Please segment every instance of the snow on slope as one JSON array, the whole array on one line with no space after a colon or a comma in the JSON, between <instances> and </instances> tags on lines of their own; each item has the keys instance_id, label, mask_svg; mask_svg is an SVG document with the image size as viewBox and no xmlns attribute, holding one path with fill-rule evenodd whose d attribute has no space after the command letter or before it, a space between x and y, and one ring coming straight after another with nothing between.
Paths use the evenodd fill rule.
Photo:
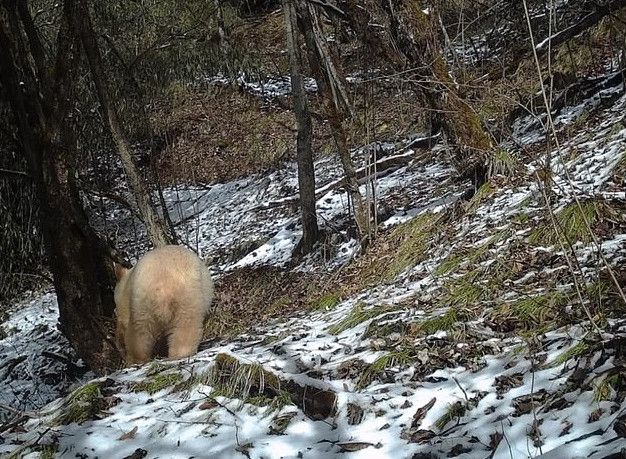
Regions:
<instances>
[{"instance_id":1,"label":"snow on slope","mask_svg":"<svg viewBox=\"0 0 626 459\"><path fill-rule=\"evenodd\" d=\"M453 234L445 245L430 248L423 261L399 276L392 284L374 287L342 302L333 309L260 327L229 343L213 344L191 359L160 370L162 374L201 375L210 369L217 353L226 353L245 363L256 363L284 378L337 393L337 414L325 420L312 420L294 405L284 406L277 412L216 393L207 379L195 382L188 390L176 391L171 385L153 395L132 390L138 382L151 378L149 367L122 370L106 378L107 396L117 399L101 419L63 425L53 423L64 401L55 401L20 429L1 433L0 455L57 441L57 457L124 457L145 449L147 457L274 458L328 458L340 455L357 458L579 458L602 458L626 448L624 436L626 401L611 397L611 380L622 373L626 334L626 321L613 319L603 336L592 340L587 322L565 327L528 339L493 332L485 317L463 322L464 335L443 331L409 340L399 332L378 337L372 330L390 323L410 324L445 314L447 310L429 309L429 299L441 295L444 280L434 272L445 257L482 244L506 230L488 249L493 256L477 268L487 270L494 259L526 240L528 230L515 231L510 222L524 211L535 219L541 208L541 190L530 182L504 184L453 226ZM265 242L238 260L221 259L221 270L251 263L284 264L299 235L297 213L287 208L261 209L259 205L295 193L295 172L292 166L263 178L254 177L203 189L169 190L168 199L187 204L177 206L180 220L185 220L203 254L211 257L245 237ZM625 95L602 113L602 121L589 132L581 132L561 145L562 160L554 160L556 210L572 202L572 189L580 196L601 196L609 187L613 169L624 155L624 114ZM395 210L388 221L391 225L429 211L437 212L454 201L464 188L450 184L451 169L444 164L412 163L379 180L380 198ZM19 342L40 346L42 334L32 334L40 324L52 325L56 320L53 296L49 293L15 314L8 322L24 329L0 342L3 350ZM317 202L320 213L330 219L346 218L345 197L340 191L330 191ZM626 257L626 236L618 234L600 245L607 258L615 264ZM544 280L556 268L548 266L541 272L523 272L509 283L547 290ZM592 244L575 246L584 273L597 266L596 249ZM363 372L390 352L396 349L398 362L390 364L361 385ZM327 182L338 175L338 165L325 159L316 166ZM357 309L375 312L365 320L337 328ZM540 131L528 129L522 144L530 144L542 139ZM273 425L281 419L290 419L284 432L278 435ZM417 355L409 365L401 363L402 355L407 349ZM49 399L68 386L64 385L41 391ZM43 348L23 347L22 355L40 355ZM43 334L53 340L62 340L54 329L47 328ZM559 247L533 248L558 256ZM355 405L362 409L362 420L354 420ZM216 401L207 409L201 405L213 396ZM530 177L537 165L530 163L525 172ZM30 380L45 384L37 372ZM514 301L516 288L504 300ZM577 358L582 345L586 350L583 358ZM42 312L32 319L33 307ZM431 409L419 411L432 402Z\"/></svg>"},{"instance_id":2,"label":"snow on slope","mask_svg":"<svg viewBox=\"0 0 626 459\"><path fill-rule=\"evenodd\" d=\"M67 340L57 331L58 309L55 293L46 293L31 300L22 302L16 306L15 311L1 326L4 338L0 339L0 404L7 405L17 410L30 410L42 407L64 393L77 381L84 381L86 377L94 377L92 372L86 374L87 370L69 347Z\"/></svg>"}]
</instances>

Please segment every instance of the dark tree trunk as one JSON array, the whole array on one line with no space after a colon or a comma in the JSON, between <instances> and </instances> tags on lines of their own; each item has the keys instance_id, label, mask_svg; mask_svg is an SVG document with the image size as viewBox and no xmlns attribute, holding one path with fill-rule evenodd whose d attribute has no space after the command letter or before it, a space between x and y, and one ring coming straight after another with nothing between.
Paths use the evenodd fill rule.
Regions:
<instances>
[{"instance_id":1,"label":"dark tree trunk","mask_svg":"<svg viewBox=\"0 0 626 459\"><path fill-rule=\"evenodd\" d=\"M332 60L326 44L326 40L321 35L321 31L316 25L317 18L314 7L304 0L294 0L299 20L299 26L305 39L309 64L317 82L322 98L325 111L344 171L346 179L346 187L353 206L353 211L359 237L363 239L367 237L369 225L362 196L361 196L354 166L351 158L345 130L345 121L348 102L345 90L345 81L338 68L338 64Z\"/></svg>"},{"instance_id":2,"label":"dark tree trunk","mask_svg":"<svg viewBox=\"0 0 626 459\"><path fill-rule=\"evenodd\" d=\"M298 129L297 140L297 153L299 196L301 211L301 218L303 226L303 236L295 251L300 255L308 254L319 237L319 232L316 213L315 182L314 167L312 153L312 123L306 96L302 71L302 57L298 33L296 11L292 0L283 0L283 8L287 37L287 43L290 60L291 81L293 104Z\"/></svg>"},{"instance_id":3,"label":"dark tree trunk","mask_svg":"<svg viewBox=\"0 0 626 459\"><path fill-rule=\"evenodd\" d=\"M143 180L138 171L128 139L121 125L118 113L114 102L111 98L106 84L106 77L99 48L90 18L88 4L84 1L72 2L73 6L70 11L72 23L82 43L97 91L103 114L108 123L116 147L134 196L138 211L146 227L150 239L155 246L170 244L174 241L173 235L168 233L164 220L160 218L155 205Z\"/></svg>"},{"instance_id":4,"label":"dark tree trunk","mask_svg":"<svg viewBox=\"0 0 626 459\"><path fill-rule=\"evenodd\" d=\"M76 43L72 36L67 19L67 4L58 35L58 46L53 78L35 74L46 68L46 63L40 61L43 57L33 50L35 35L27 31L29 43L24 43L19 35L29 22L22 19L21 26L12 2L6 2L0 9L0 83L10 104L22 149L28 161L30 175L35 185L41 208L41 221L47 255L59 304L60 329L88 365L96 371L103 371L115 365L119 358L114 346L107 338L105 319L113 316L112 278L105 259L104 245L88 224L75 183L76 143L71 116L75 73ZM22 17L29 12L19 11Z\"/></svg>"}]
</instances>

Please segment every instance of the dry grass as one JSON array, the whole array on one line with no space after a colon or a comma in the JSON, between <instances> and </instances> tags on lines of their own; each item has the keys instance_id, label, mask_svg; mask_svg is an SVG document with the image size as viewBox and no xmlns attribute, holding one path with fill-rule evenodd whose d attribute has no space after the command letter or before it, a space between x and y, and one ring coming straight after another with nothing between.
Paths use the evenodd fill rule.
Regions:
<instances>
[{"instance_id":1,"label":"dry grass","mask_svg":"<svg viewBox=\"0 0 626 459\"><path fill-rule=\"evenodd\" d=\"M294 120L289 112L266 107L256 98L227 87L214 87L212 93L205 93L182 90L169 114L165 108L153 117L157 132L165 133L168 143L156 161L159 177L163 183L180 183L201 182L208 183L228 181L276 166L295 146Z\"/></svg>"},{"instance_id":2,"label":"dry grass","mask_svg":"<svg viewBox=\"0 0 626 459\"><path fill-rule=\"evenodd\" d=\"M205 327L205 337L211 339L232 337L274 319L292 316L298 312L314 308L322 297L321 286L324 282L322 276L310 273L294 273L270 267L244 268L228 274L216 282L215 316L208 321Z\"/></svg>"}]
</instances>

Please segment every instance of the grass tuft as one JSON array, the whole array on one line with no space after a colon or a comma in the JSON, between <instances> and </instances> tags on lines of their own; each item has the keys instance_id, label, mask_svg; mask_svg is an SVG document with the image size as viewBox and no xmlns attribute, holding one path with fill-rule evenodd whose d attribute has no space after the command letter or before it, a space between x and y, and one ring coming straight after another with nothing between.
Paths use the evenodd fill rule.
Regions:
<instances>
[{"instance_id":1,"label":"grass tuft","mask_svg":"<svg viewBox=\"0 0 626 459\"><path fill-rule=\"evenodd\" d=\"M357 388L362 389L366 387L374 380L383 374L388 369L394 367L405 367L412 363L415 359L413 355L409 351L403 350L399 350L381 356L365 368L357 382Z\"/></svg>"},{"instance_id":2,"label":"grass tuft","mask_svg":"<svg viewBox=\"0 0 626 459\"><path fill-rule=\"evenodd\" d=\"M481 203L493 193L494 189L492 183L488 181L481 185L480 187L471 198L468 203L467 212L471 214L477 210Z\"/></svg>"},{"instance_id":3,"label":"grass tuft","mask_svg":"<svg viewBox=\"0 0 626 459\"><path fill-rule=\"evenodd\" d=\"M509 322L526 329L533 329L537 327L545 327L558 318L562 311L569 301L569 297L562 291L555 290L546 293L530 297L523 298L516 301L502 304L493 311L492 318L495 322Z\"/></svg>"},{"instance_id":4,"label":"grass tuft","mask_svg":"<svg viewBox=\"0 0 626 459\"><path fill-rule=\"evenodd\" d=\"M191 376L184 380L182 380L178 383L173 386L172 392L189 392L199 385L207 385L210 377L210 371L207 371L195 374Z\"/></svg>"},{"instance_id":5,"label":"grass tuft","mask_svg":"<svg viewBox=\"0 0 626 459\"><path fill-rule=\"evenodd\" d=\"M490 157L489 170L489 176L496 175L514 176L520 167L519 161L510 151L502 149L496 149Z\"/></svg>"},{"instance_id":6,"label":"grass tuft","mask_svg":"<svg viewBox=\"0 0 626 459\"><path fill-rule=\"evenodd\" d=\"M598 383L594 386L594 401L597 402L605 401L609 401L613 400L618 391L620 387L623 387L622 383L623 373L617 373L612 375L611 375L604 378Z\"/></svg>"},{"instance_id":7,"label":"grass tuft","mask_svg":"<svg viewBox=\"0 0 626 459\"><path fill-rule=\"evenodd\" d=\"M443 303L452 306L475 306L479 301L485 292L485 288L476 281L476 276L474 272L472 272L460 278L454 279L447 283L445 287L447 292L443 299Z\"/></svg>"},{"instance_id":8,"label":"grass tuft","mask_svg":"<svg viewBox=\"0 0 626 459\"><path fill-rule=\"evenodd\" d=\"M217 365L210 371L209 382L214 387L210 397L222 396L228 398L236 398L245 403L261 407L269 407L267 414L280 410L285 406L293 403L290 393L281 388L281 382L277 376L267 371L259 363L242 364L234 358L225 354L220 354Z\"/></svg>"},{"instance_id":9,"label":"grass tuft","mask_svg":"<svg viewBox=\"0 0 626 459\"><path fill-rule=\"evenodd\" d=\"M440 418L436 420L434 425L438 430L442 431L448 423L452 421L465 415L466 407L461 402L457 402L452 404L448 405L448 409Z\"/></svg>"},{"instance_id":10,"label":"grass tuft","mask_svg":"<svg viewBox=\"0 0 626 459\"><path fill-rule=\"evenodd\" d=\"M173 387L182 382L183 376L179 373L159 373L147 378L143 381L134 384L130 389L134 392L146 392L151 395L156 393L169 387Z\"/></svg>"},{"instance_id":11,"label":"grass tuft","mask_svg":"<svg viewBox=\"0 0 626 459\"><path fill-rule=\"evenodd\" d=\"M51 422L55 426L69 424L74 422L78 424L94 418L99 413L107 407L101 392L101 386L102 382L98 381L94 381L84 385L71 393L66 400L67 404L63 412Z\"/></svg>"},{"instance_id":12,"label":"grass tuft","mask_svg":"<svg viewBox=\"0 0 626 459\"><path fill-rule=\"evenodd\" d=\"M554 215L559 231L556 231L550 220L532 231L529 236L529 243L537 245L544 245L548 246L558 244L560 240L567 241L574 243L578 241L588 243L593 239L586 226L585 219L592 228L599 217L598 201L594 200L588 200L580 203L580 209L577 203L572 203L566 206Z\"/></svg>"},{"instance_id":13,"label":"grass tuft","mask_svg":"<svg viewBox=\"0 0 626 459\"><path fill-rule=\"evenodd\" d=\"M419 335L430 335L440 331L451 331L455 325L460 320L456 308L450 308L443 314L439 316L430 318L418 323L414 329Z\"/></svg>"},{"instance_id":14,"label":"grass tuft","mask_svg":"<svg viewBox=\"0 0 626 459\"><path fill-rule=\"evenodd\" d=\"M565 363L571 359L582 356L590 352L592 348L587 342L581 341L566 351L559 355L551 362L546 363L545 367L550 368L555 367L561 365Z\"/></svg>"},{"instance_id":15,"label":"grass tuft","mask_svg":"<svg viewBox=\"0 0 626 459\"><path fill-rule=\"evenodd\" d=\"M365 303L359 302L352 309L346 317L337 323L328 328L328 332L334 335L338 335L344 331L353 328L366 321L387 313L395 310L395 308L389 305L378 305L365 310Z\"/></svg>"},{"instance_id":16,"label":"grass tuft","mask_svg":"<svg viewBox=\"0 0 626 459\"><path fill-rule=\"evenodd\" d=\"M434 272L435 277L442 277L452 272L456 271L461 264L465 258L461 255L453 255L451 254L443 260L437 267Z\"/></svg>"},{"instance_id":17,"label":"grass tuft","mask_svg":"<svg viewBox=\"0 0 626 459\"><path fill-rule=\"evenodd\" d=\"M415 217L409 221L398 226L391 234L391 242L395 248L393 255L386 265L383 270L383 280L388 281L392 280L403 272L408 268L413 267L424 255L426 248L426 244L439 217L431 213L425 213Z\"/></svg>"},{"instance_id":18,"label":"grass tuft","mask_svg":"<svg viewBox=\"0 0 626 459\"><path fill-rule=\"evenodd\" d=\"M327 311L334 309L341 301L341 297L339 293L335 292L331 292L322 296L314 303L312 307L316 310Z\"/></svg>"}]
</instances>

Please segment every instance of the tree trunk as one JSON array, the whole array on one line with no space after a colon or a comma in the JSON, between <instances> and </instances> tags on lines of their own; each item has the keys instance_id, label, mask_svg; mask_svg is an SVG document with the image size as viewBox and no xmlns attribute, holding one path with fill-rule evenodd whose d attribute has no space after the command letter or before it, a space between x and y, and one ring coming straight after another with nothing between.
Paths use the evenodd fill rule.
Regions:
<instances>
[{"instance_id":1,"label":"tree trunk","mask_svg":"<svg viewBox=\"0 0 626 459\"><path fill-rule=\"evenodd\" d=\"M27 23L23 18L21 27L10 2L0 8L0 82L9 101L21 146L29 165L29 173L35 185L41 208L41 221L48 261L52 273L59 306L60 329L87 364L96 371L105 371L120 360L114 345L108 339L103 319L113 316L113 303L111 271L107 267L102 242L88 225L75 182L76 144L71 115L75 74L76 43L70 33L66 4L58 37L58 47L53 79L36 79L33 64L38 71L45 68L45 62L39 61L44 57L32 52L33 37L29 35L29 43L19 43L21 36L16 36ZM48 81L53 87L44 87Z\"/></svg>"},{"instance_id":2,"label":"tree trunk","mask_svg":"<svg viewBox=\"0 0 626 459\"><path fill-rule=\"evenodd\" d=\"M412 0L382 0L370 1L366 7L355 0L343 0L339 5L344 9L351 26L363 42L392 63L396 70L403 71L408 67L414 69L424 82L420 86L424 101L432 113L431 126L432 131L442 130L446 135L450 143L456 148L455 167L461 176L471 179L477 187L484 182L487 169L486 164L490 160L491 140L483 128L479 117L459 94L451 76L440 45L441 39L438 32L440 26L435 20L437 12L432 7L429 15L423 12L419 3ZM374 8L387 18L388 37L382 32L380 27L373 27L371 12Z\"/></svg>"},{"instance_id":3,"label":"tree trunk","mask_svg":"<svg viewBox=\"0 0 626 459\"><path fill-rule=\"evenodd\" d=\"M127 137L121 125L114 101L110 98L100 52L89 14L89 8L85 1L79 1L74 3L71 13L71 20L83 46L97 91L103 113L108 122L112 137L122 163L140 215L144 221L150 239L155 246L160 246L172 243L175 239L168 232L165 224L158 214L154 203L151 198L148 190L137 169Z\"/></svg>"},{"instance_id":4,"label":"tree trunk","mask_svg":"<svg viewBox=\"0 0 626 459\"><path fill-rule=\"evenodd\" d=\"M344 122L346 117L345 112L350 109L343 78L337 64L332 60L324 38L321 33L315 8L307 2L302 0L295 0L296 9L299 15L299 25L305 38L309 63L317 82L319 90L322 96L324 107L345 173L347 190L353 205L353 211L359 237L363 239L368 233L369 222L367 218L365 207L360 191L346 136Z\"/></svg>"},{"instance_id":5,"label":"tree trunk","mask_svg":"<svg viewBox=\"0 0 626 459\"><path fill-rule=\"evenodd\" d=\"M296 12L294 7L293 0L283 0L283 8L287 38L287 44L290 61L291 81L293 104L298 129L297 140L297 152L299 199L301 210L301 216L303 228L303 235L295 251L300 255L308 254L319 237L319 232L316 213L315 182L314 167L312 153L312 123L306 96L302 71L302 58L298 33Z\"/></svg>"},{"instance_id":6,"label":"tree trunk","mask_svg":"<svg viewBox=\"0 0 626 459\"><path fill-rule=\"evenodd\" d=\"M456 147L455 166L461 176L471 179L477 189L484 181L492 143L483 128L479 117L463 99L458 95L440 46L439 25L436 20L437 12L431 4L430 14L424 13L416 2L409 0L396 0L392 2L380 0L389 19L391 33L403 55L407 58L409 65L417 66L426 70L426 78L432 82L427 85L426 99L437 114L435 124L440 125L450 142Z\"/></svg>"}]
</instances>

